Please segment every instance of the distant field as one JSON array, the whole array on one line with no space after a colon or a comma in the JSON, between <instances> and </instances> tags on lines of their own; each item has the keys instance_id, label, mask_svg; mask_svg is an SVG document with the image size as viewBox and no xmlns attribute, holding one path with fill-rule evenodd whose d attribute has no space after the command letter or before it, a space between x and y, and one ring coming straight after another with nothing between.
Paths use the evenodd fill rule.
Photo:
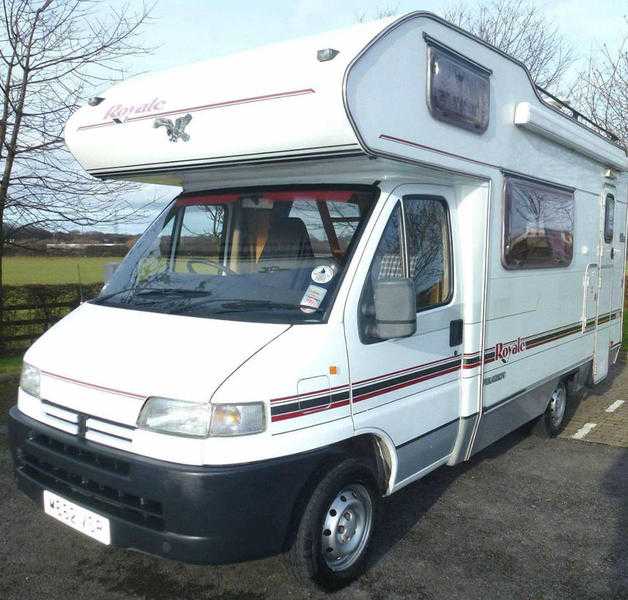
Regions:
<instances>
[{"instance_id":1,"label":"distant field","mask_svg":"<svg viewBox=\"0 0 628 600\"><path fill-rule=\"evenodd\" d=\"M54 284L79 283L79 269L80 271L80 282L85 284L102 282L104 278L104 265L113 262L119 262L120 259L113 257L6 257L3 261L4 285Z\"/></svg>"}]
</instances>

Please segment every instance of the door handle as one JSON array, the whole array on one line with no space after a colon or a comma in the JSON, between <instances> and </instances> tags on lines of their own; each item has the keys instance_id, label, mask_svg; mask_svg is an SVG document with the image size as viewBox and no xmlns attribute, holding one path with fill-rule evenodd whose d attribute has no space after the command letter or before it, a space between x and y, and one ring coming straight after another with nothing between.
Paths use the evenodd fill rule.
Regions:
<instances>
[{"instance_id":1,"label":"door handle","mask_svg":"<svg viewBox=\"0 0 628 600\"><path fill-rule=\"evenodd\" d=\"M450 322L450 336L449 343L450 347L453 347L461 345L463 341L463 319L457 319Z\"/></svg>"}]
</instances>

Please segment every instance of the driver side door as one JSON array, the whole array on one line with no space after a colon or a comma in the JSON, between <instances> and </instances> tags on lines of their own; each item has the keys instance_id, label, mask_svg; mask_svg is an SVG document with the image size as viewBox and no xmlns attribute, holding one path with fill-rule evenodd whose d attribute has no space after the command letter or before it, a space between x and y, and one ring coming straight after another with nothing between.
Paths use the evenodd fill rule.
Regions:
<instances>
[{"instance_id":1,"label":"driver side door","mask_svg":"<svg viewBox=\"0 0 628 600\"><path fill-rule=\"evenodd\" d=\"M366 253L362 260L347 303L345 319L352 392L352 411L356 433L363 431L382 430L391 438L397 449L398 463L395 486L403 485L445 462L453 447L458 430L459 408L459 384L462 338L456 333L460 328L461 308L457 299L460 295L456 285L454 251L453 193L449 188L438 186L402 185L395 189L388 199L371 236ZM378 339L374 321L373 290L378 280L409 276L414 282L417 304L416 331L412 336L396 339Z\"/></svg>"}]
</instances>

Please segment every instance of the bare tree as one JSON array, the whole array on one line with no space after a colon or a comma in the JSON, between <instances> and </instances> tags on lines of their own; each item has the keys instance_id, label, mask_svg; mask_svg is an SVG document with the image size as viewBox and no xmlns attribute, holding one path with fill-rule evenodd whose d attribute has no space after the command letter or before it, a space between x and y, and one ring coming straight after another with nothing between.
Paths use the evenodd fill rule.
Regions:
<instances>
[{"instance_id":1,"label":"bare tree","mask_svg":"<svg viewBox=\"0 0 628 600\"><path fill-rule=\"evenodd\" d=\"M62 229L126 221L137 215L137 211L124 199L129 184L98 181L81 170L63 145L63 129L65 122L86 96L121 76L125 62L131 57L148 51L137 35L148 18L149 10L145 6L133 13L127 5L118 12L96 0L3 0L0 14L0 153L0 290L2 283L2 260L7 242L5 233L10 222L13 231L26 227Z\"/></svg>"},{"instance_id":2,"label":"bare tree","mask_svg":"<svg viewBox=\"0 0 628 600\"><path fill-rule=\"evenodd\" d=\"M586 69L580 73L570 94L571 103L587 114L599 126L611 131L618 137L628 153L628 33L616 51L610 50L606 44L598 54L590 58ZM628 28L628 18L626 24Z\"/></svg>"},{"instance_id":3,"label":"bare tree","mask_svg":"<svg viewBox=\"0 0 628 600\"><path fill-rule=\"evenodd\" d=\"M542 14L538 8L527 0L484 0L478 4L470 5L461 3L453 5L444 11L445 18L524 63L537 84L544 88L556 88L574 61L573 52L559 32L558 28Z\"/></svg>"},{"instance_id":4,"label":"bare tree","mask_svg":"<svg viewBox=\"0 0 628 600\"><path fill-rule=\"evenodd\" d=\"M355 15L356 22L361 23L365 23L369 21L383 19L389 17L395 16L398 12L398 6L386 5L387 6L376 7L372 13L365 11L360 12Z\"/></svg>"}]
</instances>

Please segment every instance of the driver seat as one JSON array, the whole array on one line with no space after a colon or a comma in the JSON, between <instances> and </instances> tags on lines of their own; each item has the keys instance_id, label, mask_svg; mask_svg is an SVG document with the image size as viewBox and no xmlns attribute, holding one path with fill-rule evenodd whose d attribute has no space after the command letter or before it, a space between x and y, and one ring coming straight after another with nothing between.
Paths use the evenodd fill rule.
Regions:
<instances>
[{"instance_id":1,"label":"driver seat","mask_svg":"<svg viewBox=\"0 0 628 600\"><path fill-rule=\"evenodd\" d=\"M292 217L277 217L273 221L270 227L266 243L259 257L260 261L279 258L290 259L313 258L314 256L309 235L304 223L300 218Z\"/></svg>"}]
</instances>

